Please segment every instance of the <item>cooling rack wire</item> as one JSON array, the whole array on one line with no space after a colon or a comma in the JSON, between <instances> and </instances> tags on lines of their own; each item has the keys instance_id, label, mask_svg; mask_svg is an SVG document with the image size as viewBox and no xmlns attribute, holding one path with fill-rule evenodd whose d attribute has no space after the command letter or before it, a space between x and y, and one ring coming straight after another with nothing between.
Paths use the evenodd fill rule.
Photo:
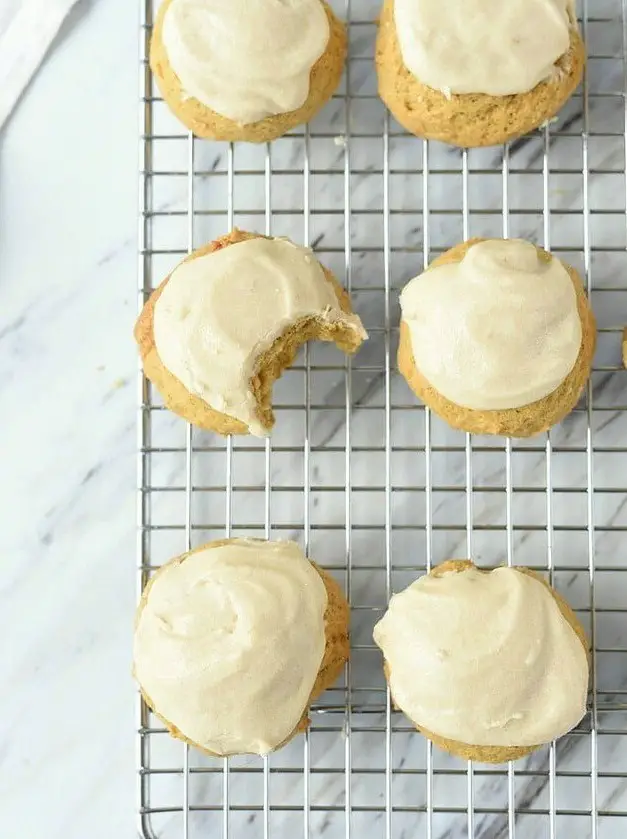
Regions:
<instances>
[{"instance_id":1,"label":"cooling rack wire","mask_svg":"<svg viewBox=\"0 0 627 839\"><path fill-rule=\"evenodd\" d=\"M171 739L139 699L137 747L139 833L161 839L208 837L427 839L542 837L620 839L627 834L627 378L620 368L620 327L627 322L627 275L625 129L627 0L587 0L578 9L589 56L585 82L554 123L503 149L460 151L410 138L387 113L376 95L373 49L378 0L339 0L331 5L349 24L350 53L342 88L311 125L262 148L196 141L170 116L153 84L146 59L156 2L141 0L139 305L185 253L236 226L311 244L349 289L371 338L352 362L326 346L309 346L276 387L277 429L270 440L222 439L191 428L164 410L158 396L141 377L138 448L138 586L166 559L209 539L231 534L295 539L342 582L352 606L352 655L344 677L313 709L311 730L271 757L209 760ZM575 732L526 760L500 768L464 763L437 752L391 706L370 632L391 595L433 564L451 556L472 556L485 565L504 561L543 569L575 606L594 643L594 666L588 716ZM580 268L600 325L599 348L590 385L577 411L550 434L530 441L507 441L454 433L415 401L395 370L399 288L438 253L470 236L519 236L534 240Z\"/></svg>"}]
</instances>

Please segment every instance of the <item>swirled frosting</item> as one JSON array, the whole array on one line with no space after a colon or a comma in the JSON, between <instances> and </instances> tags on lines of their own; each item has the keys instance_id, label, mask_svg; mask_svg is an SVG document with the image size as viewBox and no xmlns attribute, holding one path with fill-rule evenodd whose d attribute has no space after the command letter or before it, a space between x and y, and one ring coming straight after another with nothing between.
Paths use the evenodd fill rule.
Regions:
<instances>
[{"instance_id":1,"label":"swirled frosting","mask_svg":"<svg viewBox=\"0 0 627 839\"><path fill-rule=\"evenodd\" d=\"M292 111L302 106L309 95L311 69L327 48L330 32L328 19L321 0L182 0L173 0L164 15L162 39L169 63L179 79L184 92L221 115L240 124L250 124L267 117Z\"/></svg>"},{"instance_id":2,"label":"swirled frosting","mask_svg":"<svg viewBox=\"0 0 627 839\"><path fill-rule=\"evenodd\" d=\"M242 753L265 754L280 745L295 729L308 704L325 650L325 612L328 594L320 576L295 543L234 539L220 546L210 546L168 564L156 576L137 620L134 648L135 676L158 712L193 742L219 755Z\"/></svg>"},{"instance_id":3,"label":"swirled frosting","mask_svg":"<svg viewBox=\"0 0 627 839\"><path fill-rule=\"evenodd\" d=\"M416 78L424 84L448 94L482 93L496 96L528 92L556 72L555 63L569 49L571 29L576 23L572 0L449 0L444 4L439 0L394 0L394 16L397 35L404 64Z\"/></svg>"},{"instance_id":4,"label":"swirled frosting","mask_svg":"<svg viewBox=\"0 0 627 839\"><path fill-rule=\"evenodd\" d=\"M500 746L530 746L548 742L572 729L585 715L589 671L585 647L561 612L552 594L540 581L513 568L501 567L486 573L472 566L463 571L424 576L392 598L387 612L374 628L374 638L389 666L389 686L396 703L412 721L439 736L471 745Z\"/></svg>"},{"instance_id":5,"label":"swirled frosting","mask_svg":"<svg viewBox=\"0 0 627 839\"><path fill-rule=\"evenodd\" d=\"M543 257L532 244L521 240L484 240L471 246L462 260L432 267L408 283L401 293L402 316L409 329L415 365L428 382L445 397L458 405L477 410L512 409L533 403L553 392L571 372L579 355L582 339L582 328L573 281L559 259Z\"/></svg>"},{"instance_id":6,"label":"swirled frosting","mask_svg":"<svg viewBox=\"0 0 627 839\"><path fill-rule=\"evenodd\" d=\"M245 422L252 434L263 436L267 433L257 416L257 406L251 383L259 357L288 328L302 318L313 316L326 323L340 323L366 338L366 334L358 316L343 312L334 289L311 250L297 246L284 239L268 239L260 237L236 243L210 253L184 262L174 270L155 304L153 328L156 349L162 363L192 393L200 397L213 408Z\"/></svg>"}]
</instances>

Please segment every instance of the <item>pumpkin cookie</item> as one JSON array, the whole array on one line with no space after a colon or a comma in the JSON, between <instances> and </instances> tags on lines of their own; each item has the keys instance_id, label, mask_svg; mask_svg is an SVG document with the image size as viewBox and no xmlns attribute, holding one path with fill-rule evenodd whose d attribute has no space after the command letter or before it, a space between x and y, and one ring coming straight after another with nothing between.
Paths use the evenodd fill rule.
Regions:
<instances>
[{"instance_id":1,"label":"pumpkin cookie","mask_svg":"<svg viewBox=\"0 0 627 839\"><path fill-rule=\"evenodd\" d=\"M150 66L165 102L182 123L199 137L229 141L267 142L278 138L296 126L309 122L330 98L340 82L346 57L346 29L323 0L257 0L253 3L243 0L164 0L154 23L150 52Z\"/></svg>"},{"instance_id":2,"label":"pumpkin cookie","mask_svg":"<svg viewBox=\"0 0 627 839\"><path fill-rule=\"evenodd\" d=\"M449 250L433 262L425 272L411 281L401 293L402 316L398 357L399 368L414 393L454 428L478 434L495 434L512 437L528 437L544 432L573 411L590 375L596 340L596 323L577 271L547 252L523 240L491 240L473 239Z\"/></svg>"},{"instance_id":3,"label":"pumpkin cookie","mask_svg":"<svg viewBox=\"0 0 627 839\"><path fill-rule=\"evenodd\" d=\"M340 674L349 655L348 625L350 608L339 586L327 573L306 558L294 542L272 542L256 539L227 539L209 543L174 559L159 569L146 586L137 611L134 650L134 673L145 701L175 737L214 756L250 753L263 755L280 747L309 726L308 707Z\"/></svg>"},{"instance_id":4,"label":"pumpkin cookie","mask_svg":"<svg viewBox=\"0 0 627 839\"><path fill-rule=\"evenodd\" d=\"M375 628L373 637L385 656L384 668L394 702L436 746L463 759L495 764L518 759L573 729L585 715L589 675L589 645L582 627L570 605L538 575L526 568L501 567L488 571L478 569L468 560L448 560L392 598L387 612Z\"/></svg>"},{"instance_id":5,"label":"pumpkin cookie","mask_svg":"<svg viewBox=\"0 0 627 839\"><path fill-rule=\"evenodd\" d=\"M545 0L530 7L526 0L454 0L444 8L439 0L385 0L381 14L376 47L376 62L380 96L399 123L414 135L465 147L489 146L503 143L528 133L552 118L574 92L581 79L585 62L585 50L569 0Z\"/></svg>"},{"instance_id":6,"label":"pumpkin cookie","mask_svg":"<svg viewBox=\"0 0 627 839\"><path fill-rule=\"evenodd\" d=\"M236 230L189 255L152 293L137 321L135 333L146 375L160 391L167 407L196 426L223 434L244 434L267 435L275 422L271 402L273 384L292 363L300 346L311 339L331 341L347 353L354 353L367 336L359 318L352 312L349 298L330 271L322 267L311 250L295 245L286 239L276 239Z\"/></svg>"}]
</instances>

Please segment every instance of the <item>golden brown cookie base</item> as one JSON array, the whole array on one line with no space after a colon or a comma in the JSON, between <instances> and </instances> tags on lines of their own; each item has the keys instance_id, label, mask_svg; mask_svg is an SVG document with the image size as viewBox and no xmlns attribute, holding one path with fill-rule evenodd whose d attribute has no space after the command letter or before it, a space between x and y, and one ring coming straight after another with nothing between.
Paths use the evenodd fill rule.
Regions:
<instances>
[{"instance_id":1,"label":"golden brown cookie base","mask_svg":"<svg viewBox=\"0 0 627 839\"><path fill-rule=\"evenodd\" d=\"M582 326L582 346L572 371L558 388L546 397L528 405L513 409L481 411L463 407L447 399L429 383L417 368L413 355L409 326L401 319L398 358L399 369L414 393L429 407L454 428L472 433L486 435L498 435L521 438L533 436L546 431L569 414L576 405L590 375L596 342L596 322L577 271L569 265L563 263L573 283L577 298L578 311ZM429 268L451 263L460 262L470 247L484 239L476 238L456 246L443 254L431 264ZM550 255L541 248L536 247L542 259L549 259Z\"/></svg>"},{"instance_id":2,"label":"golden brown cookie base","mask_svg":"<svg viewBox=\"0 0 627 839\"><path fill-rule=\"evenodd\" d=\"M576 29L571 30L571 48L557 63L558 72L555 79L541 83L527 93L502 96L492 96L484 94L454 94L449 98L439 91L422 84L404 65L396 32L393 9L394 0L385 0L381 14L376 47L376 62L380 97L400 124L413 135L465 147L473 147L497 145L528 133L553 117L573 93L581 79L585 62L585 47Z\"/></svg>"},{"instance_id":3,"label":"golden brown cookie base","mask_svg":"<svg viewBox=\"0 0 627 839\"><path fill-rule=\"evenodd\" d=\"M322 661L307 707L294 731L275 750L280 748L300 733L306 730L310 723L308 715L310 705L328 688L334 683L341 673L349 657L350 644L349 637L350 607L339 585L330 574L313 562L311 563L319 574L326 588L328 601L324 617L326 643ZM136 613L135 626L146 604L151 586L162 571L171 564L180 564L191 555L211 547L219 547L235 540L231 539L223 539L209 542L172 560L164 565L153 575L144 588ZM159 713L153 702L140 685L140 691L145 703L164 725L172 736L214 757L224 757L209 750L189 739L174 725ZM266 542L259 538L258 542Z\"/></svg>"},{"instance_id":4,"label":"golden brown cookie base","mask_svg":"<svg viewBox=\"0 0 627 839\"><path fill-rule=\"evenodd\" d=\"M165 0L160 7L154 24L150 50L150 66L163 98L177 118L198 137L227 141L243 141L259 143L274 140L298 125L308 123L331 97L338 86L343 72L347 48L346 30L344 24L337 19L326 2L321 0L329 20L330 35L326 50L311 70L309 96L303 105L297 110L269 117L254 123L242 125L217 113L193 97L185 97L179 80L169 63L162 39L163 19L172 0Z\"/></svg>"},{"instance_id":5,"label":"golden brown cookie base","mask_svg":"<svg viewBox=\"0 0 627 839\"><path fill-rule=\"evenodd\" d=\"M169 275L149 297L137 321L134 334L138 344L145 374L161 394L167 408L198 427L221 434L249 434L249 428L244 422L212 408L201 398L190 393L180 380L173 375L163 364L156 349L153 326L155 305L168 280ZM250 384L258 406L258 419L268 431L275 425L271 403L273 384L293 362L300 347L306 342L313 339L333 342L343 351L350 354L355 352L364 340L353 331L338 323L327 323L310 316L298 321L281 335L258 359L257 371ZM236 243L259 237L260 235L236 230L193 252L184 261L191 260ZM330 271L322 266L326 278L333 287L342 311L352 313L349 296Z\"/></svg>"},{"instance_id":6,"label":"golden brown cookie base","mask_svg":"<svg viewBox=\"0 0 627 839\"><path fill-rule=\"evenodd\" d=\"M519 759L540 748L542 744L534 746L521 747L483 746L471 745L439 736L419 725L412 720L418 731L430 740L440 749L465 760L471 760L479 762L497 764ZM532 577L540 582L548 589L555 600L562 614L576 633L583 646L590 662L589 643L584 630L576 615L570 606L559 593L552 588L542 576L531 570L523 567L516 567L517 571ZM469 560L448 560L433 568L430 573L432 576L439 577L452 572L458 573L474 566L473 562ZM384 661L384 669L386 677L389 682L389 664Z\"/></svg>"},{"instance_id":7,"label":"golden brown cookie base","mask_svg":"<svg viewBox=\"0 0 627 839\"><path fill-rule=\"evenodd\" d=\"M622 354L623 364L626 369L627 367L627 327L625 327L623 331L622 346Z\"/></svg>"}]
</instances>

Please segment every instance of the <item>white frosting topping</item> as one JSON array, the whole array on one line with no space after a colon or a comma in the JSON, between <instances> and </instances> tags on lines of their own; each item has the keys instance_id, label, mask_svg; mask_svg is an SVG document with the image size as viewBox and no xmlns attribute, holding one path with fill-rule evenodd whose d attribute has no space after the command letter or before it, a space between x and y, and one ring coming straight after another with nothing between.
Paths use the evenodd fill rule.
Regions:
<instances>
[{"instance_id":1,"label":"white frosting topping","mask_svg":"<svg viewBox=\"0 0 627 839\"><path fill-rule=\"evenodd\" d=\"M583 645L544 584L512 568L502 567L486 573L474 568L437 577L426 575L392 598L387 613L374 628L374 639L388 663L390 691L398 707L414 722L437 735L471 745L496 746L531 746L551 741L573 728L585 714L589 671Z\"/></svg>"},{"instance_id":2,"label":"white frosting topping","mask_svg":"<svg viewBox=\"0 0 627 839\"><path fill-rule=\"evenodd\" d=\"M166 566L154 580L136 627L134 649L135 676L159 713L188 738L212 752L222 755L241 753L265 754L280 745L294 731L308 704L325 650L324 614L327 606L327 592L319 574L295 543L236 539L221 547L209 547Z\"/></svg>"},{"instance_id":3,"label":"white frosting topping","mask_svg":"<svg viewBox=\"0 0 627 839\"><path fill-rule=\"evenodd\" d=\"M533 245L521 240L485 240L471 246L461 261L432 267L409 282L402 292L400 300L404 320L409 327L414 360L417 368L433 387L453 403L475 410L497 410L517 408L540 400L555 390L572 371L581 347L582 329L574 286L566 269L557 258L542 259Z\"/></svg>"},{"instance_id":4,"label":"white frosting topping","mask_svg":"<svg viewBox=\"0 0 627 839\"><path fill-rule=\"evenodd\" d=\"M443 7L442 0L394 0L394 16L397 35L404 64L415 77L428 86L448 94L482 93L496 96L528 92L555 72L555 62L569 49L571 28L576 24L572 0L447 0Z\"/></svg>"},{"instance_id":5,"label":"white frosting topping","mask_svg":"<svg viewBox=\"0 0 627 839\"><path fill-rule=\"evenodd\" d=\"M309 95L311 69L327 48L330 32L328 18L320 0L173 0L164 15L162 41L171 66L178 77L184 92L221 115L240 124L250 124L267 117L292 111L302 106Z\"/></svg>"},{"instance_id":6,"label":"white frosting topping","mask_svg":"<svg viewBox=\"0 0 627 839\"><path fill-rule=\"evenodd\" d=\"M187 389L215 409L246 422L251 433L262 436L266 433L257 416L255 399L250 384L259 356L290 326L300 319L314 316L329 323L338 322L367 337L358 317L342 311L334 289L312 251L282 239L255 238L237 243L183 263L174 270L155 305L153 330L157 352L164 366L184 384Z\"/></svg>"}]
</instances>

